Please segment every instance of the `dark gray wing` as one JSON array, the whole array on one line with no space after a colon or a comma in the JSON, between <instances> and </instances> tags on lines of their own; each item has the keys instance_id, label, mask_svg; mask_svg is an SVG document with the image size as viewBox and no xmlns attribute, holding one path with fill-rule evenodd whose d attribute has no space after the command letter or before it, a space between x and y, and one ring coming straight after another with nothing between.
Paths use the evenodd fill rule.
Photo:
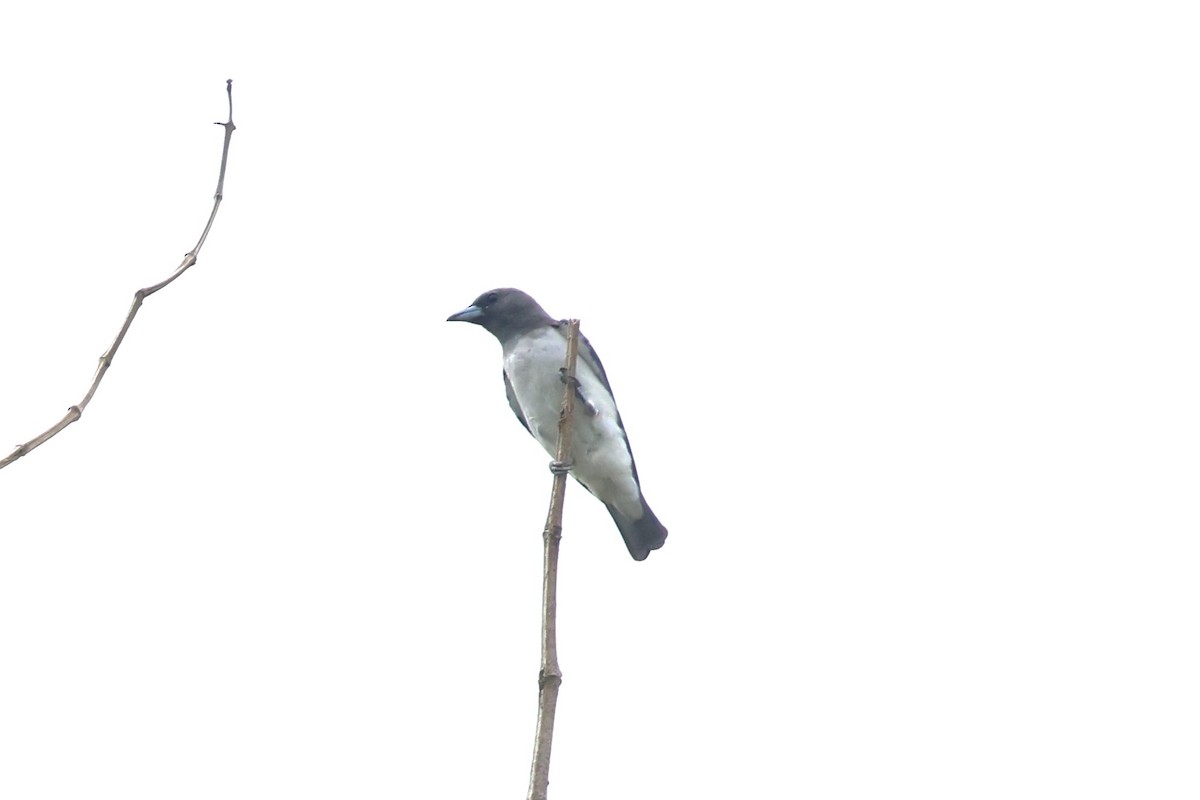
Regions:
<instances>
[{"instance_id":1,"label":"dark gray wing","mask_svg":"<svg viewBox=\"0 0 1200 800\"><path fill-rule=\"evenodd\" d=\"M532 436L532 432L517 401L514 390L506 372L502 370L503 377L507 399L511 408L519 421Z\"/></svg>"}]
</instances>

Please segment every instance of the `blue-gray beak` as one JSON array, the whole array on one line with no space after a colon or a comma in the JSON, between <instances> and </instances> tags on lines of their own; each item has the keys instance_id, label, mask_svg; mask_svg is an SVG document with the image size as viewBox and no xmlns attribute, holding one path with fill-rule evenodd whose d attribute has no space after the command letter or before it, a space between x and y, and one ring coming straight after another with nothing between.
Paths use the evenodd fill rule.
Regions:
<instances>
[{"instance_id":1,"label":"blue-gray beak","mask_svg":"<svg viewBox=\"0 0 1200 800\"><path fill-rule=\"evenodd\" d=\"M448 317L446 321L462 321L473 322L483 315L483 310L477 306L473 305Z\"/></svg>"}]
</instances>

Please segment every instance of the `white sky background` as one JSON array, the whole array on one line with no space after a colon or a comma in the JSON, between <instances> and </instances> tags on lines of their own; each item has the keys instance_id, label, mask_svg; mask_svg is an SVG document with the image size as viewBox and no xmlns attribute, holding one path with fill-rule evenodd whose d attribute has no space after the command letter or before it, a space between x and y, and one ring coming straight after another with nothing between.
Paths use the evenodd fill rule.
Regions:
<instances>
[{"instance_id":1,"label":"white sky background","mask_svg":"<svg viewBox=\"0 0 1200 800\"><path fill-rule=\"evenodd\" d=\"M511 416L501 386L499 345L482 329L443 322L486 288L521 286L557 316L577 316L606 363L635 450L644 490L671 537L646 563L631 562L604 508L573 483L568 491L560 593L562 688L551 775L554 798L1195 797L1200 788L1197 490L1200 468L1196 230L1200 181L1197 28L1186 3L711 4L644 2L588 7L518 3L338 4L325 11L237 4L22 4L4 12L0 216L0 441L6 449L44 430L81 396L137 289L168 276L201 232L216 180L227 78L234 78L235 133L223 206L198 266L146 304L84 419L0 474L0 796L7 798L269 798L522 797L526 787L536 699L541 530L551 483L546 456Z\"/></svg>"}]
</instances>

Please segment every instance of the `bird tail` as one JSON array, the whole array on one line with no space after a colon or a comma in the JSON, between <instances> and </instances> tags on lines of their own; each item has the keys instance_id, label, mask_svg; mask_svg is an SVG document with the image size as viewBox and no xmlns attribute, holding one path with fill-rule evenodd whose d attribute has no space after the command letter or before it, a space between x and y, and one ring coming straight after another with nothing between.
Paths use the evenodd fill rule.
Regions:
<instances>
[{"instance_id":1,"label":"bird tail","mask_svg":"<svg viewBox=\"0 0 1200 800\"><path fill-rule=\"evenodd\" d=\"M633 559L639 561L645 560L651 551L662 547L668 534L667 530L658 520L643 498L641 502L642 515L639 519L633 520L624 515L611 505L606 505L618 528Z\"/></svg>"}]
</instances>

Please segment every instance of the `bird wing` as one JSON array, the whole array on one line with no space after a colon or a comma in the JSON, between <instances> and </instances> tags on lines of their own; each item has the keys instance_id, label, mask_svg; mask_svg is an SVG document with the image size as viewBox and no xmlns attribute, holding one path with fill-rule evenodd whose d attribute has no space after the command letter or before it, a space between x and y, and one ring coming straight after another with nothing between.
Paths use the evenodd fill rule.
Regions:
<instances>
[{"instance_id":1,"label":"bird wing","mask_svg":"<svg viewBox=\"0 0 1200 800\"><path fill-rule=\"evenodd\" d=\"M507 399L511 408L519 421L532 436L533 434L527 421L517 400L512 384L506 371L502 370L503 377Z\"/></svg>"}]
</instances>

